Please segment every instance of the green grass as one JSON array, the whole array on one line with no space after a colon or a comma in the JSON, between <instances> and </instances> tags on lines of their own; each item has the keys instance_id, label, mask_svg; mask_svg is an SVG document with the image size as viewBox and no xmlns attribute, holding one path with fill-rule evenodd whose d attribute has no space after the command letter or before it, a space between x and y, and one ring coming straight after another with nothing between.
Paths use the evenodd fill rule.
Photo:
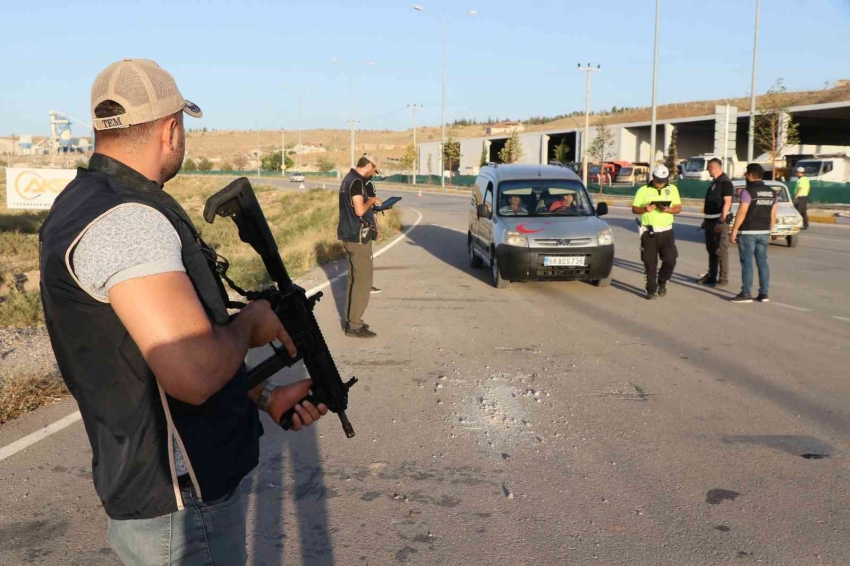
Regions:
<instances>
[{"instance_id":1,"label":"green grass","mask_svg":"<svg viewBox=\"0 0 850 566\"><path fill-rule=\"evenodd\" d=\"M338 200L335 192L316 189L304 192L281 191L258 185L255 190L290 276L294 279L322 264L344 257L344 249L336 236L338 216ZM35 292L24 293L15 289L14 275L38 270L38 232L47 212L5 210L5 172L0 169L0 191L4 204L0 211L0 326L25 327L43 323L39 294ZM240 286L247 289L256 288L271 283L262 262L250 246L241 242L235 225L230 219L218 218L211 226L202 219L205 200L223 187L221 179L177 176L165 188L186 210L205 240L230 261L231 266L228 275ZM382 233L379 243L396 235L401 228L400 213L395 210L380 219Z\"/></svg>"}]
</instances>

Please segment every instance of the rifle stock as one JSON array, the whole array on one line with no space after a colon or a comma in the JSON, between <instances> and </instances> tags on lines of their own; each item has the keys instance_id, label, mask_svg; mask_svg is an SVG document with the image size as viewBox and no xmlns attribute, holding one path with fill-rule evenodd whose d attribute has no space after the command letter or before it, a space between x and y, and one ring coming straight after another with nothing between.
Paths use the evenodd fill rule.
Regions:
<instances>
[{"instance_id":1,"label":"rifle stock","mask_svg":"<svg viewBox=\"0 0 850 566\"><path fill-rule=\"evenodd\" d=\"M230 217L237 226L240 239L251 246L261 257L269 274L276 285L263 290L243 293L250 300L266 299L295 343L298 352L295 358L289 357L284 348L273 347L275 353L248 371L248 387L253 388L282 369L293 365L302 359L313 382L310 395L305 399L315 403L323 403L339 417L347 438L356 435L345 413L348 406L348 390L357 382L356 378L343 382L313 313L316 304L322 296L321 291L308 298L304 289L294 284L288 274L268 224L248 179L243 176L207 199L203 218L211 225L217 216ZM286 430L292 426L293 408L283 415L279 424Z\"/></svg>"}]
</instances>

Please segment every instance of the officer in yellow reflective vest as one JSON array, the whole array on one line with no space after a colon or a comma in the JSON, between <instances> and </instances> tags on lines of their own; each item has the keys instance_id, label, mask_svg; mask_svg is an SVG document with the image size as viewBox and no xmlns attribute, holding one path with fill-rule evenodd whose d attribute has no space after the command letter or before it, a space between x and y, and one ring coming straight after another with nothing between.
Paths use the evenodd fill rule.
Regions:
<instances>
[{"instance_id":1,"label":"officer in yellow reflective vest","mask_svg":"<svg viewBox=\"0 0 850 566\"><path fill-rule=\"evenodd\" d=\"M799 166L796 170L796 174L798 178L796 184L796 188L794 202L795 207L801 215L803 219L803 230L807 230L809 227L809 221L807 213L807 207L810 190L810 180L805 174L805 169Z\"/></svg>"},{"instance_id":2,"label":"officer in yellow reflective vest","mask_svg":"<svg viewBox=\"0 0 850 566\"><path fill-rule=\"evenodd\" d=\"M634 214L640 215L641 258L645 268L645 285L648 301L667 294L667 283L672 277L678 255L673 229L674 215L681 213L681 201L677 186L669 184L669 170L663 165L657 165L652 172L652 178L649 184L642 187L636 193L632 208ZM662 262L660 270L658 270L659 255Z\"/></svg>"}]
</instances>

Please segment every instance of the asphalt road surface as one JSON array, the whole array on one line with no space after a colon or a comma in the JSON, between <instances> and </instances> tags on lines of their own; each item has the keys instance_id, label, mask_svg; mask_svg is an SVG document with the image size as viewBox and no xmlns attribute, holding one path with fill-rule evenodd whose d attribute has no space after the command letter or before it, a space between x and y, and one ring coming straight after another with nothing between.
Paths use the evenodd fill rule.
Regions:
<instances>
[{"instance_id":1,"label":"asphalt road surface","mask_svg":"<svg viewBox=\"0 0 850 566\"><path fill-rule=\"evenodd\" d=\"M465 253L468 198L402 193L407 225L423 217L406 238L377 258L375 282L384 292L372 298L366 318L379 337L367 342L343 337L338 324L345 280L333 284L316 310L342 374L361 379L351 393L350 417L358 436L347 440L332 414L304 432L287 435L267 422L260 467L242 485L251 498L248 548L253 564L452 564L769 565L850 564L848 466L850 422L850 300L850 229L816 225L802 236L798 249L770 246L771 304L734 305L727 301L740 289L710 290L693 283L707 263L697 219L681 217L678 222L679 264L666 299L644 301L637 235L628 211L614 208L608 219L615 231L616 261L612 286L603 290L581 282L516 284L503 291L491 287L487 269L471 270ZM106 520L90 482L91 453L79 421L0 462L0 564L119 564L105 542ZM75 403L66 400L0 428L0 448L75 411ZM340 272L331 265L306 279L307 288ZM735 260L731 280L739 282L740 268Z\"/></svg>"}]
</instances>

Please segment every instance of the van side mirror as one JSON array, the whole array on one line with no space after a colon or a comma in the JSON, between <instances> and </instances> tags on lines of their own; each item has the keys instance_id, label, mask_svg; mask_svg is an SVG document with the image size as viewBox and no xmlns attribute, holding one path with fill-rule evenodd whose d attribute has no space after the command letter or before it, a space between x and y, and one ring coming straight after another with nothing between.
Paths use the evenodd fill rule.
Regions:
<instances>
[{"instance_id":1,"label":"van side mirror","mask_svg":"<svg viewBox=\"0 0 850 566\"><path fill-rule=\"evenodd\" d=\"M597 207L596 212L597 216L602 216L607 215L609 211L607 203L603 202L602 202L597 205Z\"/></svg>"},{"instance_id":2,"label":"van side mirror","mask_svg":"<svg viewBox=\"0 0 850 566\"><path fill-rule=\"evenodd\" d=\"M489 213L488 208L486 204L480 204L478 205L477 206L477 217L480 218L487 218L489 217Z\"/></svg>"}]
</instances>

